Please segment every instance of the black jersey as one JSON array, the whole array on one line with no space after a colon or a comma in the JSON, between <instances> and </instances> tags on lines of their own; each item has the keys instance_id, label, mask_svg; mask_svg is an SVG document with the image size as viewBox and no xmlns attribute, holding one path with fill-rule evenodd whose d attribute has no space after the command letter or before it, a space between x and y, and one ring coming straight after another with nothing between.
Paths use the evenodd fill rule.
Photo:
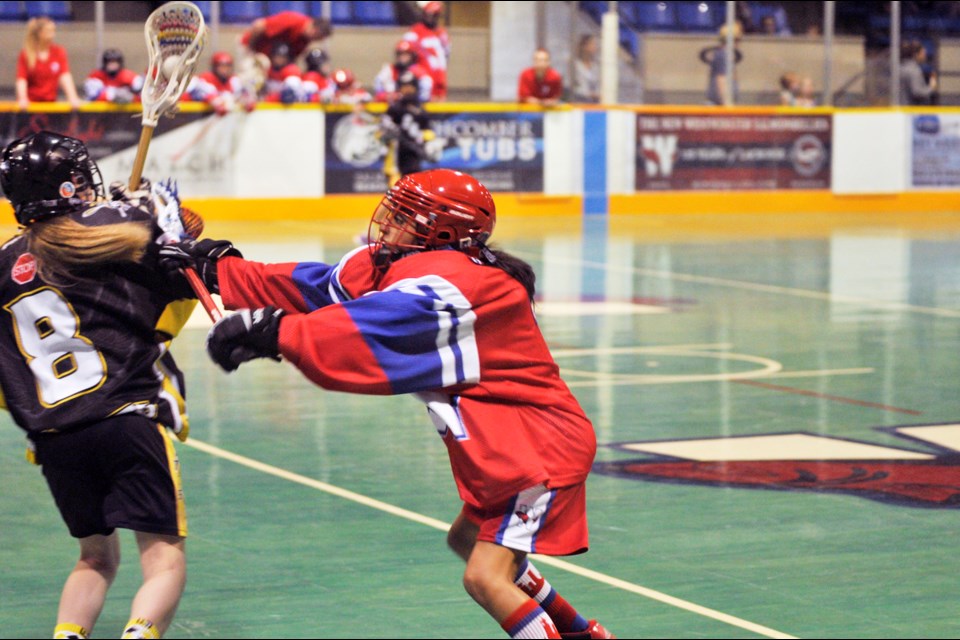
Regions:
<instances>
[{"instance_id":1,"label":"black jersey","mask_svg":"<svg viewBox=\"0 0 960 640\"><path fill-rule=\"evenodd\" d=\"M152 244L142 262L99 265L66 286L44 282L39 276L35 259L28 251L26 237L17 235L0 249L0 386L14 421L30 434L78 428L110 416L136 412L162 421L164 413L164 373L158 363L170 336L159 336L154 328L168 303L185 296L183 289L172 285L158 266ZM151 214L122 203L113 202L91 205L68 216L83 225L94 226L130 221L152 221Z\"/></svg>"}]
</instances>

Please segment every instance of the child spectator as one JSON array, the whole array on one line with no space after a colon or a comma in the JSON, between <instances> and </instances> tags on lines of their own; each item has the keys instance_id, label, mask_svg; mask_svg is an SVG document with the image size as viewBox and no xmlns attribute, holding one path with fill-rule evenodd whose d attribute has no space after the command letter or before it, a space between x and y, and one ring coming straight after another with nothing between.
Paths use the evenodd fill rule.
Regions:
<instances>
[{"instance_id":1,"label":"child spectator","mask_svg":"<svg viewBox=\"0 0 960 640\"><path fill-rule=\"evenodd\" d=\"M304 96L307 102L314 102L327 103L332 102L336 91L336 87L330 78L330 70L329 59L325 51L319 48L313 48L304 59L306 70L302 75Z\"/></svg>"},{"instance_id":2,"label":"child spectator","mask_svg":"<svg viewBox=\"0 0 960 640\"><path fill-rule=\"evenodd\" d=\"M275 44L270 56L271 67L268 71L264 89L265 93L264 102L279 102L286 104L302 101L303 95L302 77L300 69L294 62L294 57L291 52L290 46L282 42Z\"/></svg>"},{"instance_id":3,"label":"child spectator","mask_svg":"<svg viewBox=\"0 0 960 640\"><path fill-rule=\"evenodd\" d=\"M129 104L138 98L144 83L143 76L131 70L124 67L124 57L120 50L113 48L103 51L100 67L91 72L85 81L83 86L86 100L122 104Z\"/></svg>"}]
</instances>

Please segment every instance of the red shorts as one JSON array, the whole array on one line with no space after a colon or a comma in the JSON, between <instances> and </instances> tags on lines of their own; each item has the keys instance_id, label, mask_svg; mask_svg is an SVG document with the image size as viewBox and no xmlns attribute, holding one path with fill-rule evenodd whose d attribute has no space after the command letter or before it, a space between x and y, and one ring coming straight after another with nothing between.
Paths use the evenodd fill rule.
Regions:
<instances>
[{"instance_id":1,"label":"red shorts","mask_svg":"<svg viewBox=\"0 0 960 640\"><path fill-rule=\"evenodd\" d=\"M557 556L584 553L588 548L588 529L586 513L586 492L584 482L576 485L549 490L542 484L522 491L510 500L495 507L481 509L465 504L461 512L468 520L479 527L478 540L490 542L523 552Z\"/></svg>"}]
</instances>

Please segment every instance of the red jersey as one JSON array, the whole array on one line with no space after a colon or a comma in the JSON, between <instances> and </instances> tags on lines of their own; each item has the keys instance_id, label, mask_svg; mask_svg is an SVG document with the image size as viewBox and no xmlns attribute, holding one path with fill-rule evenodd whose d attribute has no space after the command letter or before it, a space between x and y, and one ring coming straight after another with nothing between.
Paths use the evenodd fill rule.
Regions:
<instances>
[{"instance_id":1,"label":"red jersey","mask_svg":"<svg viewBox=\"0 0 960 640\"><path fill-rule=\"evenodd\" d=\"M310 17L296 11L283 11L276 14L266 17L264 31L255 44L253 51L270 56L274 43L283 42L290 46L291 59L295 59L306 50L311 41L304 33L314 20ZM249 48L251 34L248 29L241 37L241 43Z\"/></svg>"},{"instance_id":2,"label":"red jersey","mask_svg":"<svg viewBox=\"0 0 960 640\"><path fill-rule=\"evenodd\" d=\"M304 98L307 102L313 102L328 103L333 101L336 91L336 87L330 79L315 71L307 71L302 74Z\"/></svg>"},{"instance_id":3,"label":"red jersey","mask_svg":"<svg viewBox=\"0 0 960 640\"><path fill-rule=\"evenodd\" d=\"M290 312L280 321L279 352L314 383L329 390L376 395L412 394L425 403L430 418L445 443L461 499L470 506L491 507L540 482L554 489L585 481L596 454L596 438L591 424L562 378L539 329L524 287L501 269L479 264L460 251L436 250L408 255L398 260L378 280L367 247L359 247L335 265L316 263L262 264L231 257L218 261L218 278L223 302L231 309L276 305Z\"/></svg>"},{"instance_id":4,"label":"red jersey","mask_svg":"<svg viewBox=\"0 0 960 640\"><path fill-rule=\"evenodd\" d=\"M563 89L563 80L559 72L552 68L548 68L542 79L537 77L535 69L531 67L524 70L519 76L518 91L518 102L525 102L527 97L534 97L540 99L560 99Z\"/></svg>"},{"instance_id":5,"label":"red jersey","mask_svg":"<svg viewBox=\"0 0 960 640\"><path fill-rule=\"evenodd\" d=\"M144 81L142 76L129 69L122 69L112 77L101 69L95 69L84 82L84 91L87 101L97 101L114 102L116 95L116 90L123 88L129 89L131 94L139 94L142 89Z\"/></svg>"},{"instance_id":6,"label":"red jersey","mask_svg":"<svg viewBox=\"0 0 960 640\"><path fill-rule=\"evenodd\" d=\"M69 72L68 60L66 50L59 45L50 44L48 57L43 61L38 56L32 69L28 68L26 51L21 50L18 60L16 78L27 80L27 97L32 102L55 102L58 97L59 78L65 73Z\"/></svg>"},{"instance_id":7,"label":"red jersey","mask_svg":"<svg viewBox=\"0 0 960 640\"><path fill-rule=\"evenodd\" d=\"M445 99L447 91L447 72L450 49L449 37L445 28L441 27L431 29L422 23L417 23L404 35L404 39L415 44L420 50L420 62L429 72L433 80L432 99Z\"/></svg>"}]
</instances>

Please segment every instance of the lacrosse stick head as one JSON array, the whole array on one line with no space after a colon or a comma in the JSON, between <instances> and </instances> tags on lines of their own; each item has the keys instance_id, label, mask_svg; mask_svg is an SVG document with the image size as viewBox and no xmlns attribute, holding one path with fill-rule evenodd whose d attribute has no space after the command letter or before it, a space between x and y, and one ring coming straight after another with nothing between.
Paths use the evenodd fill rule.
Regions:
<instances>
[{"instance_id":1,"label":"lacrosse stick head","mask_svg":"<svg viewBox=\"0 0 960 640\"><path fill-rule=\"evenodd\" d=\"M143 111L143 125L155 127L161 115L173 113L180 98L194 74L206 40L206 26L200 9L191 2L167 2L155 10L148 17L144 29L149 59L149 63L141 96Z\"/></svg>"}]
</instances>

